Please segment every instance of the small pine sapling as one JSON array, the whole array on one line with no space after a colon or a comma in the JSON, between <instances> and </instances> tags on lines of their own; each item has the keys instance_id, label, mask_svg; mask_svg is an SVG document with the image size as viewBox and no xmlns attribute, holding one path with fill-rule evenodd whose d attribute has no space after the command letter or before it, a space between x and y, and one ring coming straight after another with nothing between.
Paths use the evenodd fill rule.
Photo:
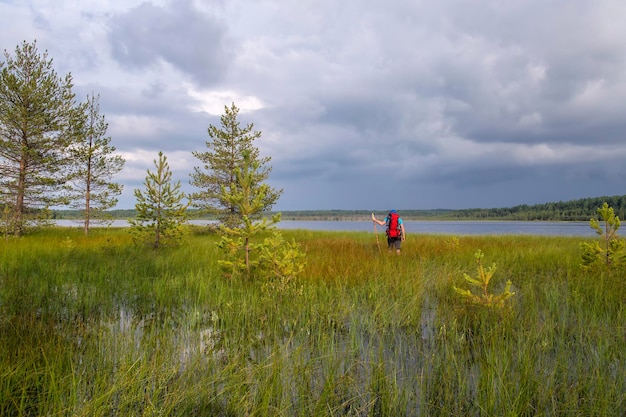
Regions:
<instances>
[{"instance_id":1,"label":"small pine sapling","mask_svg":"<svg viewBox=\"0 0 626 417\"><path fill-rule=\"evenodd\" d=\"M619 237L618 233L621 223L619 217L615 215L614 209L605 202L597 211L601 219L592 218L590 221L590 226L601 238L601 242L596 241L590 242L582 242L580 246L582 253L582 265L584 269L590 269L595 266L602 265L609 267L622 265L626 263L625 241ZM604 223L602 228L601 222Z\"/></svg>"},{"instance_id":2,"label":"small pine sapling","mask_svg":"<svg viewBox=\"0 0 626 417\"><path fill-rule=\"evenodd\" d=\"M256 174L260 167L259 161L253 159L250 152L244 152L243 161L236 171L234 181L230 187L222 186L221 199L231 205L241 220L240 225L230 226L224 223L220 227L222 238L218 245L224 252L225 258L218 261L227 276L232 277L245 273L246 277L250 277L258 262L256 255L258 244L254 243L255 238L280 220L280 214L275 215L269 222L265 217L257 221L253 220L263 209L266 196L270 186L266 184L256 185Z\"/></svg>"},{"instance_id":3,"label":"small pine sapling","mask_svg":"<svg viewBox=\"0 0 626 417\"><path fill-rule=\"evenodd\" d=\"M477 277L473 278L467 274L464 274L465 281L471 286L479 289L479 293L475 294L469 289L464 289L453 286L454 291L460 295L466 300L475 305L480 305L488 307L497 307L499 308L504 307L504 302L515 294L511 289L512 284L510 280L507 280L504 291L499 294L493 294L489 293L488 288L490 282L496 270L496 264L494 263L489 267L485 268L482 263L484 255L480 249L474 254L477 264Z\"/></svg>"},{"instance_id":4,"label":"small pine sapling","mask_svg":"<svg viewBox=\"0 0 626 417\"><path fill-rule=\"evenodd\" d=\"M268 194L272 191L267 184L256 184L257 173L260 168L260 162L251 158L250 152L243 152L243 161L236 171L235 182L230 188L222 187L221 199L231 205L241 218L241 224L233 228L223 223L220 227L222 237L218 245L225 255L218 262L227 277L232 278L243 275L249 278L253 276L264 277L271 276L287 282L291 281L301 271L304 266L299 248L295 243L285 243L280 233L274 229L274 225L280 222L281 217L280 213L273 215L271 219L264 218L253 220L263 211ZM268 230L272 230L272 236L256 243Z\"/></svg>"},{"instance_id":5,"label":"small pine sapling","mask_svg":"<svg viewBox=\"0 0 626 417\"><path fill-rule=\"evenodd\" d=\"M147 170L147 176L144 185L146 190L135 189L134 193L137 200L135 207L136 217L128 220L130 225L130 232L136 242L142 241L149 244L155 249L167 245L176 245L181 241L184 227L187 217L187 210L189 203L182 203L186 196L181 190L180 181L172 182L172 174L167 159L163 152L159 152L159 159L154 161L156 171Z\"/></svg>"}]
</instances>

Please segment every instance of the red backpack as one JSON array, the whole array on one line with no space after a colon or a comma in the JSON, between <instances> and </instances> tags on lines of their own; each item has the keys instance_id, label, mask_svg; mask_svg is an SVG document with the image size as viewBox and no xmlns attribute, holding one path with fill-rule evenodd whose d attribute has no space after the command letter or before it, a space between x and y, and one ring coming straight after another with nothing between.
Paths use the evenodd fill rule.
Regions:
<instances>
[{"instance_id":1,"label":"red backpack","mask_svg":"<svg viewBox=\"0 0 626 417\"><path fill-rule=\"evenodd\" d=\"M402 231L399 221L399 214L390 212L388 215L388 226L386 232L389 238L394 238L401 237Z\"/></svg>"}]
</instances>

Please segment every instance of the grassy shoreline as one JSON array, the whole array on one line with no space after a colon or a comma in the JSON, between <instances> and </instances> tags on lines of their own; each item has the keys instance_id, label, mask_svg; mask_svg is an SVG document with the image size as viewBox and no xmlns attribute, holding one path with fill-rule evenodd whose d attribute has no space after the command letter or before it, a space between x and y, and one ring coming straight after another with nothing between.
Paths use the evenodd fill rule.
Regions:
<instances>
[{"instance_id":1,"label":"grassy shoreline","mask_svg":"<svg viewBox=\"0 0 626 417\"><path fill-rule=\"evenodd\" d=\"M180 247L157 252L134 246L123 229L94 229L88 239L78 229L46 229L19 240L1 242L0 283L0 415L175 415L258 416L377 415L457 416L551 415L618 416L626 408L625 285L620 274L588 273L580 269L579 237L489 236L448 236L412 235L404 244L402 257L379 252L373 234L360 232L282 231L286 238L294 237L307 253L308 268L295 286L283 288L267 282L225 280L217 268L216 236L191 232ZM453 293L452 286L464 286L463 273L474 274L473 254L479 248L485 253L486 264L497 263L492 289L498 293L509 278L516 294L503 311L484 311L467 306Z\"/></svg>"}]
</instances>

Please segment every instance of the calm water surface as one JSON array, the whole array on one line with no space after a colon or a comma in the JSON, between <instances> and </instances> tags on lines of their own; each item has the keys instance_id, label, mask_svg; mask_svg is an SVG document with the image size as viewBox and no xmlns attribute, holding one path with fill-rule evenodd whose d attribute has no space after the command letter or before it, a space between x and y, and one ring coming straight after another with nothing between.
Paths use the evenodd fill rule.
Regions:
<instances>
[{"instance_id":1,"label":"calm water surface","mask_svg":"<svg viewBox=\"0 0 626 417\"><path fill-rule=\"evenodd\" d=\"M589 237L596 236L595 231L590 227L589 222L550 222L528 221L405 221L405 226L407 233L422 234L476 235L541 235L564 236L585 236ZM286 220L278 224L278 229L292 229L334 231L373 231L373 223L369 221L292 221ZM62 226L81 227L77 222L66 220L58 220L57 224ZM113 227L128 227L127 220L117 220L113 223ZM200 225L210 223L210 221L192 221L191 223ZM377 226L378 232L383 233L384 227Z\"/></svg>"},{"instance_id":2,"label":"calm water surface","mask_svg":"<svg viewBox=\"0 0 626 417\"><path fill-rule=\"evenodd\" d=\"M465 235L530 235L579 236L597 236L594 230L590 228L589 222L542 222L520 221L405 221L405 228L407 233ZM287 229L354 231L373 231L373 225L371 221L282 221L278 227ZM378 231L382 233L385 228L377 226Z\"/></svg>"}]
</instances>

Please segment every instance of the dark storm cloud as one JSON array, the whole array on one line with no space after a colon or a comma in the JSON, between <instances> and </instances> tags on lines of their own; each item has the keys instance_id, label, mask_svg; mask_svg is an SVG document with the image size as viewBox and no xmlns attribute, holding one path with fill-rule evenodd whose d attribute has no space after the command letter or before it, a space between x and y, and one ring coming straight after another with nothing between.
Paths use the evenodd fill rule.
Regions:
<instances>
[{"instance_id":1,"label":"dark storm cloud","mask_svg":"<svg viewBox=\"0 0 626 417\"><path fill-rule=\"evenodd\" d=\"M356 177L379 191L385 188L384 176L417 194L430 193L458 208L460 201L448 199L444 190L453 191L465 200L474 198L466 189L491 190L490 200L479 200L481 204L492 204L499 199L510 201L527 193L545 196L552 192L556 199L560 190L575 194L576 186L558 186L558 182L590 184L592 176L615 186L616 176L602 163L612 152L607 146L625 143L624 138L625 85L624 46L615 41L622 31L606 11L587 2L572 2L565 10L559 2L516 2L475 4L461 1L447 1L426 5L404 4L401 15L396 7L364 9L356 21L339 36L325 24L316 43L334 42L331 54L312 43L292 43L291 54L282 58L278 72L290 80L295 73L311 83L269 85L280 90L291 86L308 97L289 109L286 124L272 126L284 139L283 145L300 146L300 153L273 148L281 165L274 170L281 178L315 178L327 182ZM624 151L615 147L615 161L624 157ZM307 60L306 68L300 68L295 57ZM593 195L597 190L579 191L583 195ZM336 204L355 204L338 198ZM310 71L321 68L318 78Z\"/></svg>"},{"instance_id":2,"label":"dark storm cloud","mask_svg":"<svg viewBox=\"0 0 626 417\"><path fill-rule=\"evenodd\" d=\"M192 1L184 0L170 3L165 7L159 7L147 2L141 4L125 13L113 16L109 22L110 28L109 38L114 58L123 65L141 70L158 63L162 60L188 75L200 85L211 85L221 80L232 58L229 49L225 26L215 18L194 8Z\"/></svg>"},{"instance_id":3,"label":"dark storm cloud","mask_svg":"<svg viewBox=\"0 0 626 417\"><path fill-rule=\"evenodd\" d=\"M514 181L526 181L540 177L544 173L541 168L533 168L514 166L494 166L478 167L474 166L468 169L468 167L462 168L447 167L439 172L431 176L423 176L419 179L425 183L452 186L452 188L461 188L487 186L491 186L495 184L505 184Z\"/></svg>"},{"instance_id":4,"label":"dark storm cloud","mask_svg":"<svg viewBox=\"0 0 626 417\"><path fill-rule=\"evenodd\" d=\"M626 49L616 41L622 33L616 20L608 20L601 7L593 7L588 2L570 2L565 10L560 2L516 2L476 4L450 1L439 3L440 9L431 12L449 23L433 32L433 39L442 36L451 42L444 42L431 67L437 75L436 93L447 103L457 103L451 108L446 108L445 115L454 121L453 127L458 134L478 142L545 143L582 143L595 136L605 136L619 140L613 125L618 124L626 107L625 103L610 99L580 103L580 99L596 83L623 85L625 81L623 69ZM590 118L599 121L603 123L589 123Z\"/></svg>"}]
</instances>

